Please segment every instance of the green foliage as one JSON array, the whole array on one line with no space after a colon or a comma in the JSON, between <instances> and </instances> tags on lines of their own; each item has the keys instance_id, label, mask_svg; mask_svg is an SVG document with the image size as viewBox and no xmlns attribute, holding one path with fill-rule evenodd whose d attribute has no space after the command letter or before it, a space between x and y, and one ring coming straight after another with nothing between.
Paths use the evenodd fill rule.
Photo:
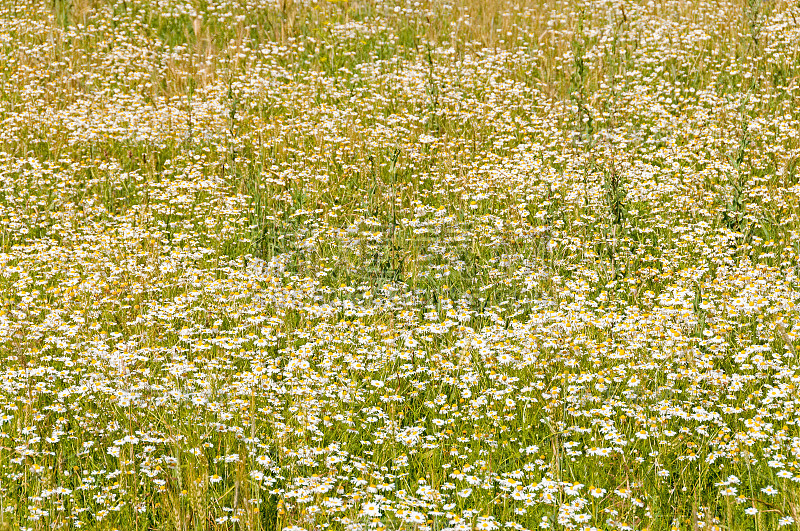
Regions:
<instances>
[{"instance_id":1,"label":"green foliage","mask_svg":"<svg viewBox=\"0 0 800 531\"><path fill-rule=\"evenodd\" d=\"M0 407L0 529L90 529L430 531L560 528L635 529L794 529L798 524L797 354L800 244L798 182L797 6L790 2L642 3L477 1L143 1L57 0L0 4Z\"/></svg>"}]
</instances>

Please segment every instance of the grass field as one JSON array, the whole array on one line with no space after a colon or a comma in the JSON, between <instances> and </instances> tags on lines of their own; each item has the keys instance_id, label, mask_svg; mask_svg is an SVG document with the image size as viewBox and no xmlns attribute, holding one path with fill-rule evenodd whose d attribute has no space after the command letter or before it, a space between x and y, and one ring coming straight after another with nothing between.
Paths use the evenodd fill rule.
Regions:
<instances>
[{"instance_id":1,"label":"grass field","mask_svg":"<svg viewBox=\"0 0 800 531\"><path fill-rule=\"evenodd\" d=\"M0 0L0 529L351 531L638 530L795 530L800 522L800 216L800 3L796 0L46 0Z\"/></svg>"}]
</instances>

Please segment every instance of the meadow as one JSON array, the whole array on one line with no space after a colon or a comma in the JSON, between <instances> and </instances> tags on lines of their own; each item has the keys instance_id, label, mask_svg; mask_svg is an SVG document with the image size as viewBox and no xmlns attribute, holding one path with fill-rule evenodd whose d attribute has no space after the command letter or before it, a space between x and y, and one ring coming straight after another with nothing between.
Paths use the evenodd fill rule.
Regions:
<instances>
[{"instance_id":1,"label":"meadow","mask_svg":"<svg viewBox=\"0 0 800 531\"><path fill-rule=\"evenodd\" d=\"M499 530L795 530L800 526L800 306L800 23L800 2L789 0L0 0L0 530L494 531Z\"/></svg>"}]
</instances>

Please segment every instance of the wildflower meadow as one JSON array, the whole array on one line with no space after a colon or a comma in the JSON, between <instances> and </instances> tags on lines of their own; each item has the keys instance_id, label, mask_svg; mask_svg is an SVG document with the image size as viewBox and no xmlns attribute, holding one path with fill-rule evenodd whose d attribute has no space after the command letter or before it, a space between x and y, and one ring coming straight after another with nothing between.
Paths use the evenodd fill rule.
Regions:
<instances>
[{"instance_id":1,"label":"wildflower meadow","mask_svg":"<svg viewBox=\"0 0 800 531\"><path fill-rule=\"evenodd\" d=\"M798 530L800 522L800 1L792 0L0 0L0 530L275 531Z\"/></svg>"}]
</instances>

